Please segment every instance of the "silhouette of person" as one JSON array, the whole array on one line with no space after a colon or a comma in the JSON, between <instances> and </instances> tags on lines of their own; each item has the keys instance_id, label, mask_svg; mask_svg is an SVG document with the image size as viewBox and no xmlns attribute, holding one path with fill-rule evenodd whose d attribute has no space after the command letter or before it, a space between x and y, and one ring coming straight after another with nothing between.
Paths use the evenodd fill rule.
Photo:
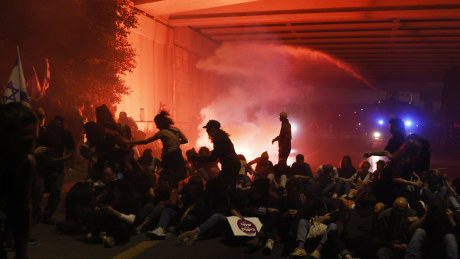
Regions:
<instances>
[{"instance_id":1,"label":"silhouette of person","mask_svg":"<svg viewBox=\"0 0 460 259\"><path fill-rule=\"evenodd\" d=\"M281 112L279 116L279 118L281 122L281 127L280 132L278 136L272 140L272 144L277 141L278 141L279 151L279 160L283 160L287 161L287 159L291 151L291 141L292 137L291 130L291 125L287 117L288 117L287 113L285 112Z\"/></svg>"}]
</instances>

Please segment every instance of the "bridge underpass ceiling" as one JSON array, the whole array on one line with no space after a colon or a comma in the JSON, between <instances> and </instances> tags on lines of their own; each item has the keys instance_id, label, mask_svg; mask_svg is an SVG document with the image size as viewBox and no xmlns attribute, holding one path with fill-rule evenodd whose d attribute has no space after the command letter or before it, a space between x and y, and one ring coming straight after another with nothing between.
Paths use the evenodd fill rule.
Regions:
<instances>
[{"instance_id":1,"label":"bridge underpass ceiling","mask_svg":"<svg viewBox=\"0 0 460 259\"><path fill-rule=\"evenodd\" d=\"M166 0L160 1L134 0L136 8L152 16L163 20L173 27L186 26L190 27L216 42L246 42L279 43L306 47L327 53L345 62L355 68L369 81L376 84L393 81L414 83L423 82L442 82L446 72L453 67L460 65L460 0L378 0L374 1L366 0L345 1L341 0L312 1L290 0L281 1L277 0L224 0L220 1L198 0Z\"/></svg>"}]
</instances>

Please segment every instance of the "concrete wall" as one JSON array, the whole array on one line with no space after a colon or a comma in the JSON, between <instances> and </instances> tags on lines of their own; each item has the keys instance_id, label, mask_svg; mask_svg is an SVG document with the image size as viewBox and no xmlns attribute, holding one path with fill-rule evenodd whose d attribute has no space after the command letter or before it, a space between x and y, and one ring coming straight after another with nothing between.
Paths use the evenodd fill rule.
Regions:
<instances>
[{"instance_id":1,"label":"concrete wall","mask_svg":"<svg viewBox=\"0 0 460 259\"><path fill-rule=\"evenodd\" d=\"M200 118L199 112L204 104L212 98L212 87L214 80L213 76L196 68L196 61L211 55L217 46L217 44L188 27L173 28L150 17L140 14L138 27L132 31L129 39L136 51L136 68L125 76L126 83L132 91L130 95L125 96L117 108L117 116L119 111L125 111L137 121L140 121L140 108L144 109L145 121L153 121L154 116L158 113L160 105L169 110L176 123L192 141L196 139ZM154 124L150 122L138 122L140 129L152 132L156 130Z\"/></svg>"}]
</instances>

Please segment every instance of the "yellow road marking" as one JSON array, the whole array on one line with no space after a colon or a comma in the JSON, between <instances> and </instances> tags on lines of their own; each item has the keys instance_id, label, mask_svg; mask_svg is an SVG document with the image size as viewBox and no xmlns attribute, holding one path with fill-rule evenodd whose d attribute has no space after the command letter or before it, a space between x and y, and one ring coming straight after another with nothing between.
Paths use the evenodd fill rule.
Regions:
<instances>
[{"instance_id":1,"label":"yellow road marking","mask_svg":"<svg viewBox=\"0 0 460 259\"><path fill-rule=\"evenodd\" d=\"M155 240L157 241L144 241L133 247L113 257L112 259L130 259L135 257L142 253L146 250L152 247L160 242L160 240Z\"/></svg>"}]
</instances>

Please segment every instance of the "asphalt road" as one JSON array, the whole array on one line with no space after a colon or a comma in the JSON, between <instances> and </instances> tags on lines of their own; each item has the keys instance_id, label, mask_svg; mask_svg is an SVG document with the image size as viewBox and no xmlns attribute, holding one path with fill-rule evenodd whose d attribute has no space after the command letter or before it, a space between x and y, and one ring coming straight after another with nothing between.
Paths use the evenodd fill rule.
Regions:
<instances>
[{"instance_id":1,"label":"asphalt road","mask_svg":"<svg viewBox=\"0 0 460 259\"><path fill-rule=\"evenodd\" d=\"M54 234L54 226L42 224L39 224L32 229L31 236L39 240L38 244L33 246L29 246L29 255L31 259L77 259L81 258L90 259L112 258L116 259L129 258L147 259L156 258L166 258L170 259L181 258L266 258L268 257L263 255L263 251L253 251L246 247L243 242L233 242L223 236L200 240L192 247L179 246L175 245L176 236L172 234L168 234L167 240L158 240L152 241L148 240L144 234L137 235L132 237L129 242L123 245L106 248L101 244L89 244L78 240L82 236L76 236L60 235ZM284 244L278 243L272 253L271 258L282 258L281 254ZM9 258L13 258L13 254L9 253Z\"/></svg>"}]
</instances>

